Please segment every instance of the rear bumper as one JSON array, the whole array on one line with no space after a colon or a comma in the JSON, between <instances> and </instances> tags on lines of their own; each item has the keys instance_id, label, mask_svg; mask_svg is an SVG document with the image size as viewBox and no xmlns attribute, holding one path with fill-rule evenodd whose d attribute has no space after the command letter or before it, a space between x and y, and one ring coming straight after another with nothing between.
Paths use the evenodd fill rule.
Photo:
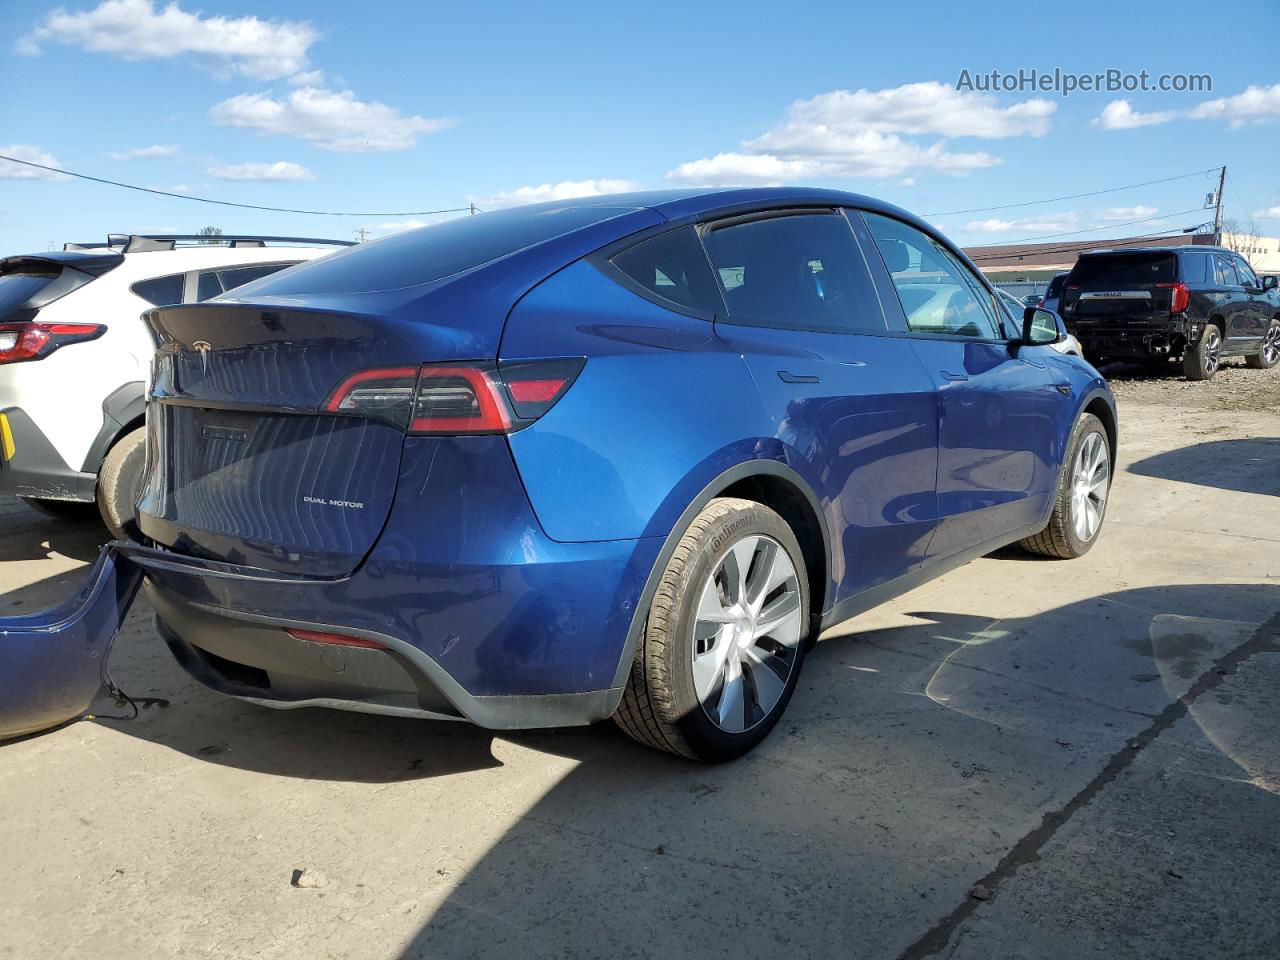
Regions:
<instances>
[{"instance_id":1,"label":"rear bumper","mask_svg":"<svg viewBox=\"0 0 1280 960\"><path fill-rule=\"evenodd\" d=\"M0 411L7 421L10 443L0 444L0 493L28 497L89 502L95 498L96 475L75 470L66 464L40 429L21 407L10 407Z\"/></svg>"},{"instance_id":2,"label":"rear bumper","mask_svg":"<svg viewBox=\"0 0 1280 960\"><path fill-rule=\"evenodd\" d=\"M582 724L609 717L621 696L619 667L640 599L664 537L562 544L547 537L534 517L504 437L410 438L405 445L395 499L375 545L352 573L338 578L303 576L194 557L190 551L140 550L130 554L147 571L146 591L157 611L160 630L181 664L199 681L223 693L278 707L322 705L362 711L466 719L486 727L507 728ZM289 627L364 637L386 648L374 651L297 641L284 632Z\"/></svg>"}]
</instances>

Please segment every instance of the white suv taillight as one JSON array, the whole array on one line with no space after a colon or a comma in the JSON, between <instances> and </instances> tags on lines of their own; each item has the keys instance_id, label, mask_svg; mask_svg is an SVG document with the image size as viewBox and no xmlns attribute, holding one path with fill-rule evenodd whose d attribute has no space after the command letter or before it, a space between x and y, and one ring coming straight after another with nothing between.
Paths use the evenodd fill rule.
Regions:
<instances>
[{"instance_id":1,"label":"white suv taillight","mask_svg":"<svg viewBox=\"0 0 1280 960\"><path fill-rule=\"evenodd\" d=\"M107 329L104 325L90 324L54 324L31 322L0 324L0 364L37 360L42 359L61 347L73 343L89 341L100 337Z\"/></svg>"}]
</instances>

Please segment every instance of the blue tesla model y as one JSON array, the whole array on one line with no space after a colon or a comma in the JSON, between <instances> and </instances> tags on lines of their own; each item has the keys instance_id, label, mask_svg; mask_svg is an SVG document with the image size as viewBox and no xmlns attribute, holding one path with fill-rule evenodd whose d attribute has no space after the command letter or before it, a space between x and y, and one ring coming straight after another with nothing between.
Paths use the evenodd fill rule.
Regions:
<instances>
[{"instance_id":1,"label":"blue tesla model y","mask_svg":"<svg viewBox=\"0 0 1280 960\"><path fill-rule=\"evenodd\" d=\"M1056 557L1080 557L1096 542L1105 513L1118 428L1108 385L1084 360L1051 349L1064 332L1054 313L1009 314L968 259L926 223L884 202L840 192L781 188L617 195L487 213L401 234L291 268L205 303L158 308L144 315L158 343L148 410L149 462L138 524L150 546L134 550L162 636L186 671L215 691L274 707L324 706L386 714L463 719L494 729L583 724L611 717L637 741L713 762L741 755L770 732L793 694L807 649L820 630L1006 543Z\"/></svg>"}]
</instances>

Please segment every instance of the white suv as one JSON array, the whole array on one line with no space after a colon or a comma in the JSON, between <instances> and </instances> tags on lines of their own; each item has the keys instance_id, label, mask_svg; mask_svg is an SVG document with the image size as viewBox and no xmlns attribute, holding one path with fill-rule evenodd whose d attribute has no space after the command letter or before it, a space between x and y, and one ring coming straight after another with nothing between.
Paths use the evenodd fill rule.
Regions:
<instances>
[{"instance_id":1,"label":"white suv","mask_svg":"<svg viewBox=\"0 0 1280 960\"><path fill-rule=\"evenodd\" d=\"M106 244L67 244L63 251L0 258L0 493L14 494L38 509L57 515L74 515L95 501L105 523L116 537L128 536L145 457L144 434L145 383L153 347L139 313L153 306L204 300L290 265L321 256L346 242L303 238L110 235Z\"/></svg>"}]
</instances>

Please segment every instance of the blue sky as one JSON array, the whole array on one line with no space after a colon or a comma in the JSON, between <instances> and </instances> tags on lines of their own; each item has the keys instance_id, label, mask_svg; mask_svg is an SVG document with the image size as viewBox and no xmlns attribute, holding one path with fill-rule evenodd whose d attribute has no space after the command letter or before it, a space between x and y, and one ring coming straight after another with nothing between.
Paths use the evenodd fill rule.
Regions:
<instances>
[{"instance_id":1,"label":"blue sky","mask_svg":"<svg viewBox=\"0 0 1280 960\"><path fill-rule=\"evenodd\" d=\"M526 200L630 187L779 182L829 186L880 196L923 215L1073 194L1228 165L1227 214L1280 235L1280 18L1274 0L1235 3L1211 15L1202 3L1080 3L1042 8L1026 3L868 5L849 2L763 3L536 4L334 3L282 0L70 0L60 7L35 0L5 0L8 46L0 52L0 152L102 177L225 200L322 210L413 211L477 204L486 209ZM192 231L208 223L230 231L349 237L358 226L380 235L418 217L318 217L233 210L69 180L32 178L29 171L0 163L0 253L14 253L126 231ZM1102 238L1197 224L1210 179L1197 176L1134 190L1022 208L931 218L956 240L972 245L1064 233ZM1108 70L1210 74L1213 92L957 93L958 76L1033 68L1085 74ZM1170 220L1125 225L1172 213Z\"/></svg>"}]
</instances>

